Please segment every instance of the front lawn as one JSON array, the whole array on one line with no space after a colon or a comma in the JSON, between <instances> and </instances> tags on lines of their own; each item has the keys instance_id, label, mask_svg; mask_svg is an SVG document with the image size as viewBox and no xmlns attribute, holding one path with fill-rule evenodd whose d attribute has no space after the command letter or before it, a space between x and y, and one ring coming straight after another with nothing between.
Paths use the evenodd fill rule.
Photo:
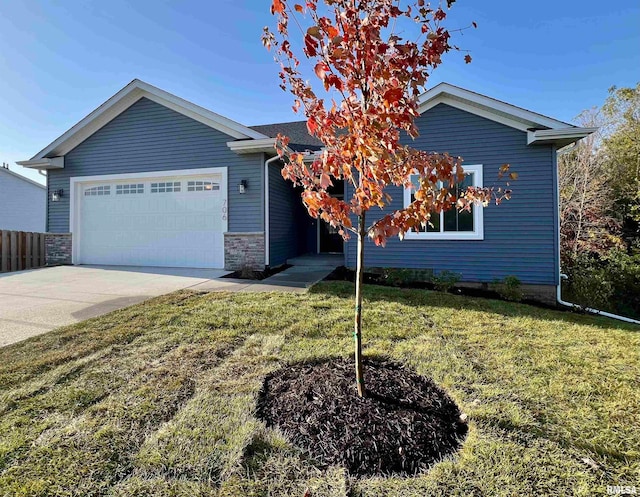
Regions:
<instances>
[{"instance_id":1,"label":"front lawn","mask_svg":"<svg viewBox=\"0 0 640 497\"><path fill-rule=\"evenodd\" d=\"M386 355L410 365L441 384L469 417L469 434L460 452L417 478L351 478L339 467L320 470L282 435L255 418L256 397L265 375L288 362L349 355L352 347L352 284L336 283L318 284L310 294L203 294L179 292L0 349L0 496L60 495L165 496L301 496L308 487L311 496L570 495L606 495L606 485L634 485L640 489L640 329L604 319L545 310L529 306L422 291L366 286L364 343L368 355Z\"/></svg>"}]
</instances>

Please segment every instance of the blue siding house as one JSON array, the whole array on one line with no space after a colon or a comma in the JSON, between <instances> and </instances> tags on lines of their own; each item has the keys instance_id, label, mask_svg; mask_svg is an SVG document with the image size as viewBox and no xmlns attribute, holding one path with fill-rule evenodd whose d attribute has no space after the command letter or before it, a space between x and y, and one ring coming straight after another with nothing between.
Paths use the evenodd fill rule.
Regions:
<instances>
[{"instance_id":1,"label":"blue siding house","mask_svg":"<svg viewBox=\"0 0 640 497\"><path fill-rule=\"evenodd\" d=\"M304 121L247 127L136 79L36 155L18 164L48 171L47 242L52 248L49 263L229 268L277 266L296 256L321 253L341 253L346 266L355 266L355 243L344 243L333 228L308 216L297 190L280 176L281 164L273 148L278 132L289 136L292 149L315 152L323 145L308 133ZM420 134L411 146L463 157L468 184L480 186L495 184L500 165L508 162L519 175L512 200L498 207L474 208L473 214L446 212L425 231L389 241L385 249L369 243L364 260L367 266L423 269L438 272L445 270L457 272L467 284L480 285L515 274L530 293L550 302L559 282L557 165L555 152L593 132L443 82L421 96L421 115L417 122ZM410 200L410 191L390 190L393 200L381 214L401 207ZM351 191L338 183L333 194L349 196Z\"/></svg>"}]
</instances>

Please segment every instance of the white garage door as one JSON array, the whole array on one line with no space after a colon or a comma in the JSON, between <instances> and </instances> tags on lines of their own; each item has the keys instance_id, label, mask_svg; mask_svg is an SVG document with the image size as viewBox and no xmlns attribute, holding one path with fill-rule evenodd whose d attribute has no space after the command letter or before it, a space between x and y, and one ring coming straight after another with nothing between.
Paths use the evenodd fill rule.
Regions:
<instances>
[{"instance_id":1,"label":"white garage door","mask_svg":"<svg viewBox=\"0 0 640 497\"><path fill-rule=\"evenodd\" d=\"M196 175L128 178L124 180L81 182L76 187L78 210L75 263L84 264L157 266L166 267L224 268L224 248L223 235L227 226L227 189L223 172Z\"/></svg>"}]
</instances>

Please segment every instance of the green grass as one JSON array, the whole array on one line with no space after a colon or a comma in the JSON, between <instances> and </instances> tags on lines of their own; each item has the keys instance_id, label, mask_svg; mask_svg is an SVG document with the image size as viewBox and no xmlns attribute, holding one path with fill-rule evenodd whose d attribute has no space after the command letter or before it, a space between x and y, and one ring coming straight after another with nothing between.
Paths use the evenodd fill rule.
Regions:
<instances>
[{"instance_id":1,"label":"green grass","mask_svg":"<svg viewBox=\"0 0 640 497\"><path fill-rule=\"evenodd\" d=\"M381 478L353 479L338 467L321 470L278 431L266 428L255 416L256 397L265 375L289 362L348 355L351 351L352 286L340 283L322 283L305 295L281 294L175 293L0 349L0 496L302 496L307 487L313 496L568 495L606 495L606 485L640 485L640 329L601 318L551 311L523 305L423 291L366 287L364 317L366 354L392 356L439 382L470 417L470 433L460 453L435 465L428 473L412 478Z\"/></svg>"}]
</instances>

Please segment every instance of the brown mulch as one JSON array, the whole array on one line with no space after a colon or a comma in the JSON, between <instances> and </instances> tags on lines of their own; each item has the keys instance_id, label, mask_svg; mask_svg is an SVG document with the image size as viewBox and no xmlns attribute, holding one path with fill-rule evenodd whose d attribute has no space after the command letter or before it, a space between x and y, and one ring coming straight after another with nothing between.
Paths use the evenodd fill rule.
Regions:
<instances>
[{"instance_id":1,"label":"brown mulch","mask_svg":"<svg viewBox=\"0 0 640 497\"><path fill-rule=\"evenodd\" d=\"M433 463L458 450L467 434L467 424L460 421L460 410L447 394L430 379L417 374L409 368L387 360L365 360L365 378L368 395L365 399L357 396L353 360L335 359L328 362L314 363L299 363L282 368L266 378L258 403L258 416L270 426L278 426L294 444L305 451L322 466L339 465L346 467L350 474L361 476L384 475L413 475L429 468Z\"/></svg>"}]
</instances>

